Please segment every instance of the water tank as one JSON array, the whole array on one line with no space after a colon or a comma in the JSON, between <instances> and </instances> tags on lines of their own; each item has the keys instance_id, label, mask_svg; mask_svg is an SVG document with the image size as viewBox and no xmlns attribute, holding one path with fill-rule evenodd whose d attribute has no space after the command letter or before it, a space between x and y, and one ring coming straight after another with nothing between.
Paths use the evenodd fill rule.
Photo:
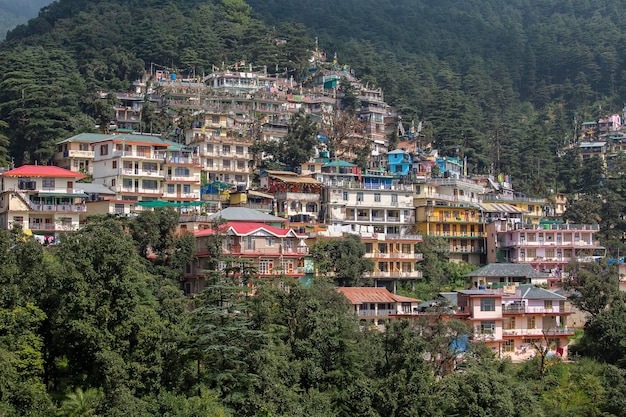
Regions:
<instances>
[{"instance_id":1,"label":"water tank","mask_svg":"<svg viewBox=\"0 0 626 417\"><path fill-rule=\"evenodd\" d=\"M171 76L171 80L176 80L177 77L175 73L172 73Z\"/></svg>"}]
</instances>

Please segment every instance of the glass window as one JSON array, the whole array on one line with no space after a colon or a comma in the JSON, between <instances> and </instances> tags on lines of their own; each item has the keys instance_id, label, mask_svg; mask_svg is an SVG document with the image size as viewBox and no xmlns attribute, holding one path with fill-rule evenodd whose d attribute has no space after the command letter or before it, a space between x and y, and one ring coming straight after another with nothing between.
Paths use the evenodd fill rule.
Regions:
<instances>
[{"instance_id":1,"label":"glass window","mask_svg":"<svg viewBox=\"0 0 626 417\"><path fill-rule=\"evenodd\" d=\"M348 201L348 193L349 192L345 191L343 193L343 199L344 201Z\"/></svg>"},{"instance_id":2,"label":"glass window","mask_svg":"<svg viewBox=\"0 0 626 417\"><path fill-rule=\"evenodd\" d=\"M358 202L362 202L364 197L363 192L357 192L357 200Z\"/></svg>"},{"instance_id":3,"label":"glass window","mask_svg":"<svg viewBox=\"0 0 626 417\"><path fill-rule=\"evenodd\" d=\"M480 310L483 311L495 311L495 298L481 298L480 301Z\"/></svg>"},{"instance_id":4,"label":"glass window","mask_svg":"<svg viewBox=\"0 0 626 417\"><path fill-rule=\"evenodd\" d=\"M175 192L175 188L174 184L168 184L167 187L167 192L171 194Z\"/></svg>"},{"instance_id":5,"label":"glass window","mask_svg":"<svg viewBox=\"0 0 626 417\"><path fill-rule=\"evenodd\" d=\"M175 170L175 175L179 177L188 177L189 175L189 169L185 167L177 167Z\"/></svg>"},{"instance_id":6,"label":"glass window","mask_svg":"<svg viewBox=\"0 0 626 417\"><path fill-rule=\"evenodd\" d=\"M379 193L375 193L374 196L374 201L376 202L380 202L381 200L381 194Z\"/></svg>"},{"instance_id":7,"label":"glass window","mask_svg":"<svg viewBox=\"0 0 626 417\"><path fill-rule=\"evenodd\" d=\"M527 318L527 329L535 329L536 327L536 318L533 316Z\"/></svg>"},{"instance_id":8,"label":"glass window","mask_svg":"<svg viewBox=\"0 0 626 417\"><path fill-rule=\"evenodd\" d=\"M42 188L45 190L51 190L55 188L55 179L53 178L43 178L42 181Z\"/></svg>"},{"instance_id":9,"label":"glass window","mask_svg":"<svg viewBox=\"0 0 626 417\"><path fill-rule=\"evenodd\" d=\"M480 334L494 334L495 332L495 321L482 321L481 320L479 329L478 329Z\"/></svg>"},{"instance_id":10,"label":"glass window","mask_svg":"<svg viewBox=\"0 0 626 417\"><path fill-rule=\"evenodd\" d=\"M184 184L183 187L183 192L187 194L191 193L191 186L188 184Z\"/></svg>"}]
</instances>

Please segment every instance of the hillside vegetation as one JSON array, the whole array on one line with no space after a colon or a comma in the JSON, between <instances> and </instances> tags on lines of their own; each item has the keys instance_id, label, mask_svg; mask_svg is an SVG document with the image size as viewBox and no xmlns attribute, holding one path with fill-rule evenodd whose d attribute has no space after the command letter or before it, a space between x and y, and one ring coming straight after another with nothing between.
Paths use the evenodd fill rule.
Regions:
<instances>
[{"instance_id":1,"label":"hillside vegetation","mask_svg":"<svg viewBox=\"0 0 626 417\"><path fill-rule=\"evenodd\" d=\"M93 109L91 95L97 89L122 89L152 62L185 71L208 72L214 67L243 60L259 65L286 67L298 77L306 73L308 51L314 47L314 37L329 55L337 51L340 64L350 65L363 80L384 88L386 100L400 110L405 122L423 120L427 137L444 153L468 156L470 172L510 173L517 189L533 195L548 195L551 190L576 191L569 186L569 167L556 155L574 141L575 125L621 109L624 95L625 53L619 46L624 36L619 29L626 24L626 12L616 0L543 2L487 0L399 1L347 0L291 1L229 0L167 0L93 1L61 0L49 6L37 19L10 32L1 53L7 64L0 75L0 84L8 87L0 95L0 118L9 124L10 153L18 162L48 159L55 140L92 126ZM51 91L59 86L67 94L58 97ZM287 39L286 45L273 40Z\"/></svg>"}]
</instances>

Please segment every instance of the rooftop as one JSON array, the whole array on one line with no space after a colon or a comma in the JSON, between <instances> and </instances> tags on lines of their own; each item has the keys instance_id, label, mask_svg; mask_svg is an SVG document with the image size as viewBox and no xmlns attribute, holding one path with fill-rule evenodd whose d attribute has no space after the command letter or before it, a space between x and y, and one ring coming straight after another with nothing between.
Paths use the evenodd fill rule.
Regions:
<instances>
[{"instance_id":1,"label":"rooftop","mask_svg":"<svg viewBox=\"0 0 626 417\"><path fill-rule=\"evenodd\" d=\"M24 165L0 174L6 177L40 177L71 178L80 179L85 178L85 175L55 166L31 165Z\"/></svg>"}]
</instances>

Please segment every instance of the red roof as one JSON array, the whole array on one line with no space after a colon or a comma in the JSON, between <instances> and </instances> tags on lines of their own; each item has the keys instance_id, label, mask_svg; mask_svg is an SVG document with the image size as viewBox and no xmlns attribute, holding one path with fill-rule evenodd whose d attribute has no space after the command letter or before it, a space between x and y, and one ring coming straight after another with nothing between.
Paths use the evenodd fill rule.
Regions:
<instances>
[{"instance_id":1,"label":"red roof","mask_svg":"<svg viewBox=\"0 0 626 417\"><path fill-rule=\"evenodd\" d=\"M261 223L249 222L227 222L223 227L224 232L240 236L246 236L256 232L262 230L277 237L292 237L305 238L308 236L298 234L291 229L285 229L276 227ZM195 236L204 236L213 234L214 230L210 228L208 229L202 230L195 233Z\"/></svg>"},{"instance_id":2,"label":"red roof","mask_svg":"<svg viewBox=\"0 0 626 417\"><path fill-rule=\"evenodd\" d=\"M21 177L59 177L81 179L86 177L85 175L55 166L31 165L24 165L3 173L2 176Z\"/></svg>"},{"instance_id":3,"label":"red roof","mask_svg":"<svg viewBox=\"0 0 626 417\"><path fill-rule=\"evenodd\" d=\"M357 305L365 303L385 303L410 302L419 303L421 300L397 295L391 293L385 288L363 287L341 287L336 289L345 296L353 305Z\"/></svg>"}]
</instances>

